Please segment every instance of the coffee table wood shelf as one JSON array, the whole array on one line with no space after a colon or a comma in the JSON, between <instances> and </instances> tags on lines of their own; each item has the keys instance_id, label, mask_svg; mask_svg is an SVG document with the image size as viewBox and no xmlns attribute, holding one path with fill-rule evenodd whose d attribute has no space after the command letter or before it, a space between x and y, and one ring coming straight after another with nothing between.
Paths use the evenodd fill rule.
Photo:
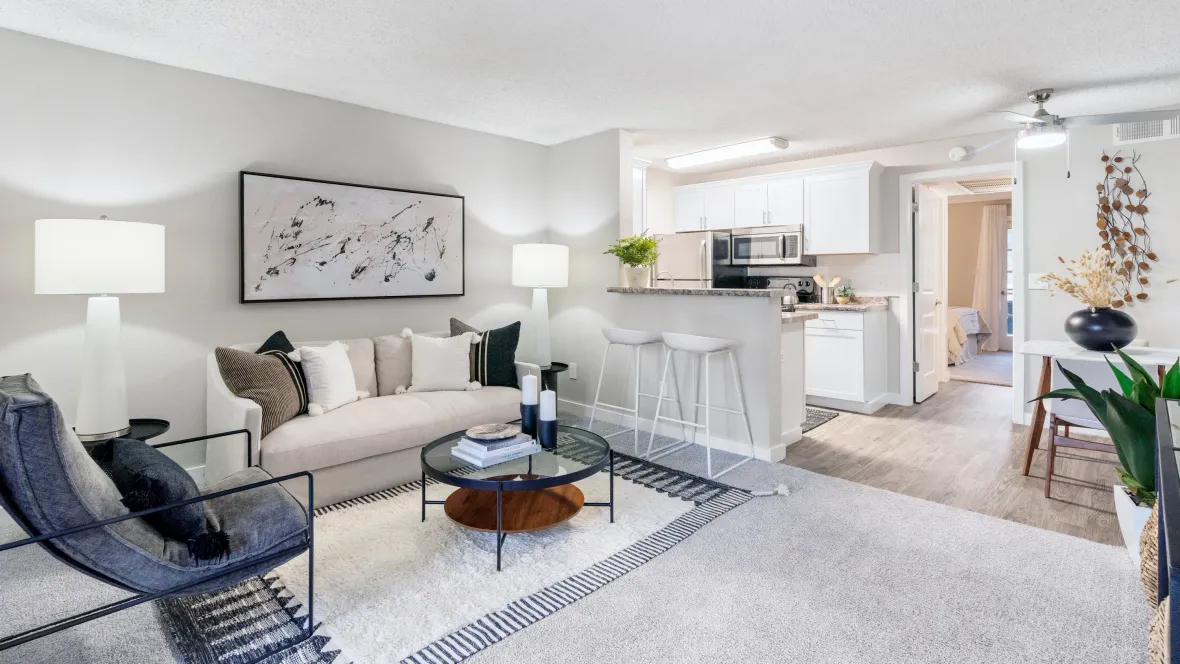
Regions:
<instances>
[{"instance_id":1,"label":"coffee table wood shelf","mask_svg":"<svg viewBox=\"0 0 1180 664\"><path fill-rule=\"evenodd\" d=\"M573 483L561 486L537 490L508 492L503 495L501 533L506 534L530 532L546 529L568 520L581 511L585 501L583 492ZM497 532L497 492L489 490L479 490L462 488L451 493L444 502L444 512L454 522L470 529L487 532ZM488 479L508 481L515 480L515 474ZM537 476L524 476L534 480Z\"/></svg>"}]
</instances>

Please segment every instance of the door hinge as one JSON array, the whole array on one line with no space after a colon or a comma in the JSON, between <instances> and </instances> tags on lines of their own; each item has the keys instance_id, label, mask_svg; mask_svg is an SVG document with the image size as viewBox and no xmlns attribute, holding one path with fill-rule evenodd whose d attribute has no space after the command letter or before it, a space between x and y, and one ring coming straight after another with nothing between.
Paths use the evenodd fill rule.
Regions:
<instances>
[{"instance_id":1,"label":"door hinge","mask_svg":"<svg viewBox=\"0 0 1180 664\"><path fill-rule=\"evenodd\" d=\"M913 362L912 365L912 371L915 373L919 372L920 368L919 363L917 362Z\"/></svg>"},{"instance_id":2,"label":"door hinge","mask_svg":"<svg viewBox=\"0 0 1180 664\"><path fill-rule=\"evenodd\" d=\"M918 282L913 282L912 285L912 292L916 293L920 291L920 287Z\"/></svg>"},{"instance_id":3,"label":"door hinge","mask_svg":"<svg viewBox=\"0 0 1180 664\"><path fill-rule=\"evenodd\" d=\"M912 213L917 214L919 210L919 204L916 202L912 202Z\"/></svg>"}]
</instances>

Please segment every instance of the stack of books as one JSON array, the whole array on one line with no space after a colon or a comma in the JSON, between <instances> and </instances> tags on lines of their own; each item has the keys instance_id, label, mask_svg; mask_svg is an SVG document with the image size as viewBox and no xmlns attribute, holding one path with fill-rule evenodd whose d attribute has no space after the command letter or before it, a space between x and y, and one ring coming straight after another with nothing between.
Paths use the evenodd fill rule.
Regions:
<instances>
[{"instance_id":1,"label":"stack of books","mask_svg":"<svg viewBox=\"0 0 1180 664\"><path fill-rule=\"evenodd\" d=\"M496 440L476 440L463 436L451 452L453 457L474 465L485 468L540 452L541 448L533 438L522 433L513 437Z\"/></svg>"}]
</instances>

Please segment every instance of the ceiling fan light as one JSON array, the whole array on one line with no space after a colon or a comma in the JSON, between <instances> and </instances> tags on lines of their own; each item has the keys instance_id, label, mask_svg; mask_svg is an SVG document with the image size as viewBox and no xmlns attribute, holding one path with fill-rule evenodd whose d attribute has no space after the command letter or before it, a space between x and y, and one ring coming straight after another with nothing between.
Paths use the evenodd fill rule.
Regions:
<instances>
[{"instance_id":1,"label":"ceiling fan light","mask_svg":"<svg viewBox=\"0 0 1180 664\"><path fill-rule=\"evenodd\" d=\"M1024 149L1040 149L1058 146L1066 142L1067 137L1064 127L1051 123L1030 125L1018 132L1017 147Z\"/></svg>"},{"instance_id":2,"label":"ceiling fan light","mask_svg":"<svg viewBox=\"0 0 1180 664\"><path fill-rule=\"evenodd\" d=\"M788 148L788 142L782 138L774 137L769 137L747 142L666 158L667 166L674 169L681 169L740 158L770 153Z\"/></svg>"}]
</instances>

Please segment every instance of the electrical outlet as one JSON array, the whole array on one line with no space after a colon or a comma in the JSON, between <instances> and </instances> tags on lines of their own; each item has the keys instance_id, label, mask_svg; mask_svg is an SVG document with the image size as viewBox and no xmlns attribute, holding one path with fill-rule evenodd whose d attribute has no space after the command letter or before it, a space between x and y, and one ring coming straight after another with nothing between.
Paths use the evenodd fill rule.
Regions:
<instances>
[{"instance_id":1,"label":"electrical outlet","mask_svg":"<svg viewBox=\"0 0 1180 664\"><path fill-rule=\"evenodd\" d=\"M572 380L577 380L577 363L569 363L569 378Z\"/></svg>"}]
</instances>

